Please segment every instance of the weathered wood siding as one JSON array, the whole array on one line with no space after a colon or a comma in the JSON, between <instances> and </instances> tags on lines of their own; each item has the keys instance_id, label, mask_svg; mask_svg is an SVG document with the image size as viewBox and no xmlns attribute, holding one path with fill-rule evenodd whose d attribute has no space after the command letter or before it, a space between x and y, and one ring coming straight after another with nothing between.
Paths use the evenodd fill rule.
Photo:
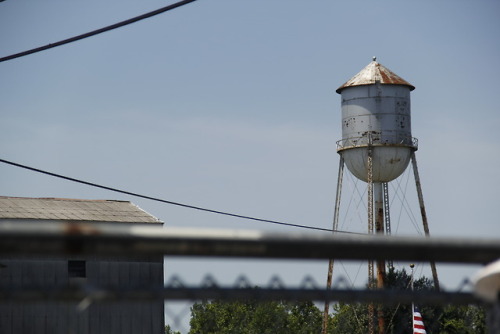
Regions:
<instances>
[{"instance_id":1,"label":"weathered wood siding","mask_svg":"<svg viewBox=\"0 0 500 334\"><path fill-rule=\"evenodd\" d=\"M157 334L164 333L164 302L160 301L131 303L129 302L105 303L91 304L85 311L78 311L75 303L51 301L47 302L22 302L0 301L0 334L69 334L97 334L101 333L110 334ZM163 258L152 260L135 260L125 261L117 259L76 259L86 261L86 278L70 278L68 274L68 259L41 259L1 258L0 263L0 289L10 289L31 288L36 287L49 289L59 287L66 287L83 280L89 286L130 288L140 286L163 286Z\"/></svg>"}]
</instances>

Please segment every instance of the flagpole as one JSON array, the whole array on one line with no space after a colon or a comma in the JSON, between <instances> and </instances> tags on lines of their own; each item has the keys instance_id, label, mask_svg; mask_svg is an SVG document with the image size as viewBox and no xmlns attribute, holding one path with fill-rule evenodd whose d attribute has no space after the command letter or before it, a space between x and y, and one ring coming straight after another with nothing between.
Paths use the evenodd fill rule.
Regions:
<instances>
[{"instance_id":1,"label":"flagpole","mask_svg":"<svg viewBox=\"0 0 500 334\"><path fill-rule=\"evenodd\" d=\"M410 264L411 272L411 278L410 280L411 288L412 293L414 289L414 269L415 265L414 264ZM414 333L415 324L414 321L415 321L414 316L414 312L415 308L414 307L414 303L412 299L411 309L412 327L412 333Z\"/></svg>"},{"instance_id":2,"label":"flagpole","mask_svg":"<svg viewBox=\"0 0 500 334\"><path fill-rule=\"evenodd\" d=\"M418 307L415 307L414 301L412 299L412 333L417 334L424 334L428 333L426 332L424 324L422 315ZM411 272L411 289L413 293L414 287L414 264L410 264Z\"/></svg>"}]
</instances>

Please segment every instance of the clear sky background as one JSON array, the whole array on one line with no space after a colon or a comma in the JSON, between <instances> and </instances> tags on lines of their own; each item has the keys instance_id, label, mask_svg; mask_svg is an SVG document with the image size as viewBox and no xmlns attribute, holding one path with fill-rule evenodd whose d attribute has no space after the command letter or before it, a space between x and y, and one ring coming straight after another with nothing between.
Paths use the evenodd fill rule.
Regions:
<instances>
[{"instance_id":1,"label":"clear sky background","mask_svg":"<svg viewBox=\"0 0 500 334\"><path fill-rule=\"evenodd\" d=\"M499 237L500 103L500 3L496 1L306 1L286 0L258 1L200 0L168 13L78 42L0 64L0 157L49 171L160 198L218 210L331 229L339 157L334 143L341 138L340 97L334 90L366 66L372 57L417 87L412 93L412 132L420 140L417 156L431 232L435 236L472 237ZM45 1L7 0L0 3L0 57L71 37L165 6L173 1ZM299 229L230 218L147 201L56 179L0 164L0 195L15 196L130 200L165 222L167 226L273 230L283 232L303 232ZM267 261L223 261L167 260L167 277L176 272L191 283L198 283L207 272L222 281L233 282L241 272L260 285L276 273L287 282L296 283L309 273L322 284L326 276L326 262L299 263ZM453 288L474 269L439 267L443 286ZM398 222L397 234L419 234L403 216ZM408 202L418 214L418 202L409 194ZM345 221L341 229L356 230Z\"/></svg>"}]
</instances>

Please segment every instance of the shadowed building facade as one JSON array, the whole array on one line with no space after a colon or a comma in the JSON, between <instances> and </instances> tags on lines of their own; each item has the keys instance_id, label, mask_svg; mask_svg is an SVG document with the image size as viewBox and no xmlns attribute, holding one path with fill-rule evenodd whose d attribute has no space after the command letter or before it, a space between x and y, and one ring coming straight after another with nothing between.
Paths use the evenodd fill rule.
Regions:
<instances>
[{"instance_id":1,"label":"shadowed building facade","mask_svg":"<svg viewBox=\"0 0 500 334\"><path fill-rule=\"evenodd\" d=\"M0 301L0 334L33 334L78 334L93 333L119 334L164 333L164 305L163 300L132 302L124 300L119 302L91 303L87 306L80 302L54 300L44 301ZM41 289L47 291L74 287L128 289L140 287L163 287L163 257L147 258L142 257L132 258L117 258L102 256L97 257L63 254L55 256L7 254L0 254L0 289ZM20 224L38 222L62 222L94 224L120 224L124 226L151 225L162 226L162 222L130 202L125 201L37 198L0 197L0 223Z\"/></svg>"}]
</instances>

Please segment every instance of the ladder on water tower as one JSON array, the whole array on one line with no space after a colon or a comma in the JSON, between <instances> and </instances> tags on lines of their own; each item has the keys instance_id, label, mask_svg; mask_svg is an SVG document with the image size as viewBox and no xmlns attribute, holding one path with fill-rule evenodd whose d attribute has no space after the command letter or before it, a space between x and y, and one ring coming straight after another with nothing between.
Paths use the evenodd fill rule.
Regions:
<instances>
[{"instance_id":1,"label":"ladder on water tower","mask_svg":"<svg viewBox=\"0 0 500 334\"><path fill-rule=\"evenodd\" d=\"M385 231L386 235L391 235L391 229L390 212L389 195L388 186L388 182L384 182L385 183L382 183L383 187L384 215L385 227ZM393 268L393 261L388 259L387 263L389 268Z\"/></svg>"}]
</instances>

